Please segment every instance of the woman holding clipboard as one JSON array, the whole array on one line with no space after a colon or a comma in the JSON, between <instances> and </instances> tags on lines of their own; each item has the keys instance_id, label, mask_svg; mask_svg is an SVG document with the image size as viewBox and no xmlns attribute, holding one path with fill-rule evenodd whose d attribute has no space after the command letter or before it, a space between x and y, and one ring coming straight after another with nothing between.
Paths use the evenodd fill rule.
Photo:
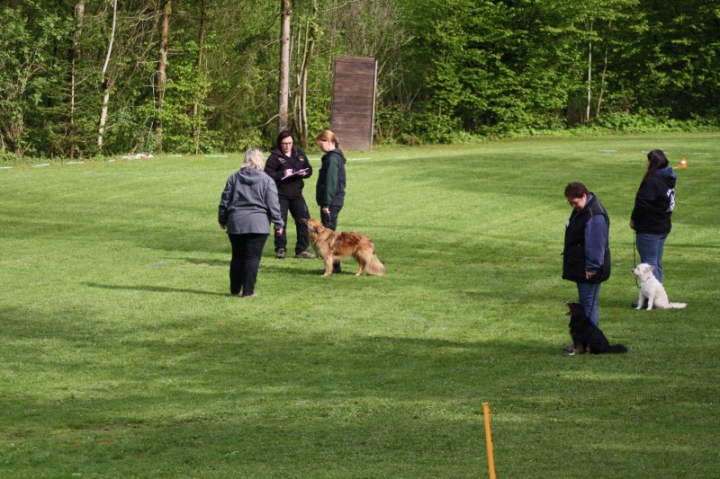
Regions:
<instances>
[{"instance_id":1,"label":"woman holding clipboard","mask_svg":"<svg viewBox=\"0 0 720 479\"><path fill-rule=\"evenodd\" d=\"M277 258L285 258L287 246L287 219L289 210L295 223L297 236L295 251L295 258L313 259L317 257L308 251L309 243L307 224L302 220L310 218L308 207L302 193L304 185L304 178L309 178L312 174L312 167L307 157L303 151L295 147L293 135L288 131L282 131L277 138L276 145L272 147L264 171L276 182L282 218L286 226L282 234L275 237L274 244Z\"/></svg>"}]
</instances>

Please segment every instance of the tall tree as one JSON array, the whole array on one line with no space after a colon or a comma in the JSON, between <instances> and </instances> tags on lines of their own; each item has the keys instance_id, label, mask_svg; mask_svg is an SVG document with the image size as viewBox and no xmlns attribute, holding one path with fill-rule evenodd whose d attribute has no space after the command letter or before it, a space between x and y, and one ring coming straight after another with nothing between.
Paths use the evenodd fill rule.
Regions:
<instances>
[{"instance_id":1,"label":"tall tree","mask_svg":"<svg viewBox=\"0 0 720 479\"><path fill-rule=\"evenodd\" d=\"M201 100L200 85L205 83L205 77L203 65L203 56L205 48L205 42L207 30L206 22L207 16L207 4L206 0L201 0L200 5L200 13L196 67L197 73L197 92L194 99L192 115L193 123L194 150L195 154L200 154L200 143L202 124L200 113L200 106Z\"/></svg>"},{"instance_id":2,"label":"tall tree","mask_svg":"<svg viewBox=\"0 0 720 479\"><path fill-rule=\"evenodd\" d=\"M156 110L154 122L154 130L156 143L155 147L155 151L159 153L163 152L163 105L167 79L167 60L169 39L170 23L170 16L172 12L171 0L164 0L162 9L161 18L160 46L159 53L158 67L154 78L156 82L155 101L155 106Z\"/></svg>"},{"instance_id":3,"label":"tall tree","mask_svg":"<svg viewBox=\"0 0 720 479\"><path fill-rule=\"evenodd\" d=\"M291 9L291 0L281 0L281 22L280 45L279 84L279 108L278 112L279 120L279 131L286 130L288 126L289 86L290 82L290 31L292 10Z\"/></svg>"},{"instance_id":4,"label":"tall tree","mask_svg":"<svg viewBox=\"0 0 720 479\"><path fill-rule=\"evenodd\" d=\"M117 16L117 0L113 0L112 21L112 25L109 37L107 52L102 70L103 86L104 95L103 95L97 142L98 147L102 150L104 139L104 135L107 119L110 94L112 87L112 80L108 73L110 61L115 40L115 36Z\"/></svg>"},{"instance_id":5,"label":"tall tree","mask_svg":"<svg viewBox=\"0 0 720 479\"><path fill-rule=\"evenodd\" d=\"M68 135L70 143L68 154L71 160L75 157L75 151L76 147L75 140L76 129L75 124L76 96L78 77L78 63L81 55L80 44L85 15L85 0L77 0L75 7L75 30L73 40L73 46L71 54L72 57L70 87L71 91L70 96L70 107L69 128Z\"/></svg>"},{"instance_id":6,"label":"tall tree","mask_svg":"<svg viewBox=\"0 0 720 479\"><path fill-rule=\"evenodd\" d=\"M308 16L304 20L305 24L304 29L298 26L296 43L297 47L297 53L296 57L300 60L297 75L297 79L299 94L295 96L296 105L295 110L297 116L296 123L301 144L303 148L307 148L308 144L309 131L308 112L308 77L313 56L317 30L316 26L318 19L318 9L317 0L312 0L311 10Z\"/></svg>"}]
</instances>

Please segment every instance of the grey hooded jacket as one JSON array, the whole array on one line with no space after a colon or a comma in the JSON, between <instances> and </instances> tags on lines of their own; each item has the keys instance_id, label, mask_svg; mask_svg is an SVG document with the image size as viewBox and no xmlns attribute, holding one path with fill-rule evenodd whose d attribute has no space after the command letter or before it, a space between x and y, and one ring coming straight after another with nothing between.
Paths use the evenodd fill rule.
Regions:
<instances>
[{"instance_id":1,"label":"grey hooded jacket","mask_svg":"<svg viewBox=\"0 0 720 479\"><path fill-rule=\"evenodd\" d=\"M219 204L218 221L221 225L226 225L228 234L270 234L269 223L274 223L276 230L283 228L284 223L281 217L277 188L275 182L262 170L243 168L228 178L228 179Z\"/></svg>"}]
</instances>

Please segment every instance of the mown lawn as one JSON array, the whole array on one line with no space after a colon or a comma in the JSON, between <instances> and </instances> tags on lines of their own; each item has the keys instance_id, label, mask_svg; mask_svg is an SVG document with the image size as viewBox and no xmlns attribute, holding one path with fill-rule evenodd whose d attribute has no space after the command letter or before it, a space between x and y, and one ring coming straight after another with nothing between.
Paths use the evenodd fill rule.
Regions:
<instances>
[{"instance_id":1,"label":"mown lawn","mask_svg":"<svg viewBox=\"0 0 720 479\"><path fill-rule=\"evenodd\" d=\"M0 171L0 362L0 478L488 478L482 403L489 403L498 478L714 478L720 470L720 328L717 279L720 275L720 133L571 138L541 138L442 147L390 148L348 155L348 193L339 228L369 233L388 272L385 277L354 277L354 262L345 262L345 275L319 278L320 260L275 259L268 241L257 286L259 298L245 301L228 296L229 243L216 222L217 206L226 178L239 167L240 157L166 157L37 166L28 161ZM569 341L563 303L576 297L574 284L560 280L563 231L570 210L562 194L567 182L584 181L610 211L613 276L601 289L601 327L610 339L630 347L627 355L564 357L560 348ZM689 303L686 310L644 312L629 308L638 293L631 271L637 257L628 220L645 165L647 150L663 148L675 166L685 157L689 168L679 170L674 228L665 247L665 284L671 300ZM314 177L308 181L306 198L314 214Z\"/></svg>"}]
</instances>

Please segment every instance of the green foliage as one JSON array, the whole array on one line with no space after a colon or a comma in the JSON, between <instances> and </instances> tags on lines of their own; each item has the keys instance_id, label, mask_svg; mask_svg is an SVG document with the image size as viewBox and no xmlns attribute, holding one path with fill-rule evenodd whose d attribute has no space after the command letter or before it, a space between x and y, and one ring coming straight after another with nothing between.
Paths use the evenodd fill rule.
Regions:
<instances>
[{"instance_id":1,"label":"green foliage","mask_svg":"<svg viewBox=\"0 0 720 479\"><path fill-rule=\"evenodd\" d=\"M55 53L67 46L70 22L58 14L55 7L44 8L43 2L26 1L18 1L13 7L7 6L0 7L0 104L0 142L20 157L27 152L40 155L57 153L47 141L50 137L49 133L56 127L53 123L60 121L64 112L57 106L63 104L64 96L60 94L66 60Z\"/></svg>"},{"instance_id":2,"label":"green foliage","mask_svg":"<svg viewBox=\"0 0 720 479\"><path fill-rule=\"evenodd\" d=\"M674 123L716 122L720 118L719 9L709 1L661 2L653 0L491 0L373 0L339 3L334 0L294 0L291 39L291 74L290 129L299 133L301 81L306 49L313 45L308 67L307 112L309 136L330 125L334 59L340 55L371 56L379 62L375 142L391 144L413 137L424 143L452 143L470 137L507 137L579 127L621 129L675 128ZM108 121L104 132L103 153L110 154L155 148L151 121L162 114L164 150L175 152L231 151L252 144L272 143L278 127L279 2L266 0L198 2L194 0L174 0L170 21L170 52L161 114L155 101L158 75L160 2L119 2L113 48L105 78L102 74L111 36L113 2L86 0L83 21L74 19L76 1L16 0L0 7L0 146L10 153L43 157L92 157L98 154L98 125L107 80L109 86Z\"/></svg>"},{"instance_id":3,"label":"green foliage","mask_svg":"<svg viewBox=\"0 0 720 479\"><path fill-rule=\"evenodd\" d=\"M212 107L207 104L207 98L212 85L204 71L198 71L195 60L197 56L197 47L193 42L185 47L188 54L181 57L169 68L169 76L163 106L163 117L164 127L169 132L163 136L163 147L171 151L186 153L195 153L196 132L199 128L200 151L213 151L212 136L206 134L207 127L207 116L212 113ZM197 118L194 114L196 103L198 111Z\"/></svg>"},{"instance_id":4,"label":"green foliage","mask_svg":"<svg viewBox=\"0 0 720 479\"><path fill-rule=\"evenodd\" d=\"M529 127L538 128L558 127L562 122L558 121L565 104L572 60L567 37L573 31L563 32L544 23L553 12L510 7L504 3L456 1L450 9L441 8L434 2L422 2L425 8L417 10L419 17L415 19L417 35L415 44L420 58L432 57L433 70L429 72L427 84L431 93L428 109L438 116L446 116L461 121L457 126L451 122L442 122L445 129L440 135L446 135L459 126L463 131L477 132L500 131ZM432 128L423 136L433 137Z\"/></svg>"},{"instance_id":5,"label":"green foliage","mask_svg":"<svg viewBox=\"0 0 720 479\"><path fill-rule=\"evenodd\" d=\"M676 120L671 118L663 118L653 115L640 113L633 115L618 113L604 115L592 121L590 126L606 130L618 132L650 132L673 131L693 131L697 130L717 128L718 123L705 119L696 119L685 121Z\"/></svg>"}]
</instances>

